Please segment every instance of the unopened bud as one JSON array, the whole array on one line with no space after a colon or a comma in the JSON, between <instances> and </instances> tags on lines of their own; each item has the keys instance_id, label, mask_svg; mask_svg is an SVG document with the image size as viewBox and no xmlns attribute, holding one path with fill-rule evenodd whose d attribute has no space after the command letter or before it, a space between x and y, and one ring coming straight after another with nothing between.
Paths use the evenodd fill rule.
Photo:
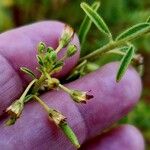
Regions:
<instances>
[{"instance_id":1,"label":"unopened bud","mask_svg":"<svg viewBox=\"0 0 150 150\"><path fill-rule=\"evenodd\" d=\"M45 43L41 42L38 44L38 51L39 53L43 53L44 52L46 47Z\"/></svg>"},{"instance_id":2,"label":"unopened bud","mask_svg":"<svg viewBox=\"0 0 150 150\"><path fill-rule=\"evenodd\" d=\"M66 47L68 45L72 38L74 34L74 32L73 28L67 25L65 25L63 32L60 39L59 44L63 45L62 46L62 47Z\"/></svg>"},{"instance_id":3,"label":"unopened bud","mask_svg":"<svg viewBox=\"0 0 150 150\"><path fill-rule=\"evenodd\" d=\"M74 55L77 51L77 47L75 45L71 44L68 46L67 53L67 57L70 57Z\"/></svg>"},{"instance_id":4,"label":"unopened bud","mask_svg":"<svg viewBox=\"0 0 150 150\"><path fill-rule=\"evenodd\" d=\"M57 53L55 51L51 51L50 54L50 58L53 62L54 61L57 59Z\"/></svg>"},{"instance_id":5,"label":"unopened bud","mask_svg":"<svg viewBox=\"0 0 150 150\"><path fill-rule=\"evenodd\" d=\"M47 49L47 53L48 51L49 53L55 50L51 47L48 47Z\"/></svg>"},{"instance_id":6,"label":"unopened bud","mask_svg":"<svg viewBox=\"0 0 150 150\"><path fill-rule=\"evenodd\" d=\"M45 59L49 62L55 62L57 58L57 53L55 51L51 51L51 52L46 54Z\"/></svg>"}]
</instances>

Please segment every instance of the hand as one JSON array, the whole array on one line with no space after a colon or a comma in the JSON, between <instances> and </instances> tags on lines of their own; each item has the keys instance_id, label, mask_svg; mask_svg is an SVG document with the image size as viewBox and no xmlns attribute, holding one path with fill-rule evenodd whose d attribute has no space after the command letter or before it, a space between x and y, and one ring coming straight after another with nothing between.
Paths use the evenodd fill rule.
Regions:
<instances>
[{"instance_id":1,"label":"hand","mask_svg":"<svg viewBox=\"0 0 150 150\"><path fill-rule=\"evenodd\" d=\"M141 81L136 71L130 67L123 78L119 83L115 83L115 77L118 66L118 63L110 63L95 72L66 85L69 87L86 91L90 90L94 97L93 99L88 101L87 105L81 104L76 104L70 99L68 95L60 91L47 92L40 97L50 106L62 112L67 117L68 122L75 132L82 146L81 149L86 150L144 150L144 144L142 136L137 129L130 125L126 125L118 127L98 136L96 136L103 132L101 131L111 125L128 113L137 102L141 93ZM19 71L20 67L24 66L29 68L36 72L35 68L37 65L35 56L36 54L36 46L40 41L44 41L50 46L56 47L59 38L64 26L61 22L48 21L26 26L6 32L0 35L0 114L10 105L12 101L18 98L29 81L29 79ZM4 123L6 116L2 115L0 123L0 149L7 150L12 150L16 149L21 150L32 150L30 149L39 150L73 150L74 148L61 131L61 130L56 127L55 124L47 119L47 115L43 109L35 102L31 102L26 105L21 118L17 120L16 124L8 128ZM60 78L65 77L68 73L75 65L79 58L79 50L78 53L67 61L62 71L56 76ZM80 49L79 42L76 34L72 42L77 45L78 49Z\"/></svg>"}]
</instances>

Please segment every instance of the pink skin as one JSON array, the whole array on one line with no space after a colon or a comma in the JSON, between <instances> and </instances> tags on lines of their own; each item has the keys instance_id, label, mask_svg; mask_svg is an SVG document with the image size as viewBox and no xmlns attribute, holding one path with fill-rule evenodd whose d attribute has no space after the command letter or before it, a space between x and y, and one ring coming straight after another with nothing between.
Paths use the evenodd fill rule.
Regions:
<instances>
[{"instance_id":1,"label":"pink skin","mask_svg":"<svg viewBox=\"0 0 150 150\"><path fill-rule=\"evenodd\" d=\"M68 122L74 130L78 137L80 142L82 143L89 138L94 137L104 129L125 115L137 102L140 96L141 92L141 81L137 73L133 68L129 68L121 82L116 84L115 80L115 76L118 68L118 63L110 63L101 68L101 69L67 85L68 87L80 89L86 91L92 90L90 93L94 95L94 98L87 103L86 105L82 104L76 104L71 100L67 94L61 91L60 92L56 91L45 93L41 98L50 106L62 112L68 118ZM0 127L0 147L11 149L21 148L28 149L47 149L50 147L55 150L61 146L63 150L69 149L73 149L72 146L64 136L61 131L57 129L55 125L47 119L47 115L40 105L33 102L27 105L22 115L21 119L19 119L15 125L8 128L2 123ZM17 145L16 143L22 143Z\"/></svg>"},{"instance_id":2,"label":"pink skin","mask_svg":"<svg viewBox=\"0 0 150 150\"><path fill-rule=\"evenodd\" d=\"M68 119L70 125L77 135L81 144L90 138L91 138L102 132L102 130L106 128L129 112L137 102L140 96L142 87L141 86L141 80L136 71L131 66L128 70L122 80L118 83L115 82L115 77L118 67L118 63L110 63L98 70L80 79L66 85L69 87L86 91L92 91L89 93L94 95L93 99L89 101L86 105L82 104L75 104L66 93L59 91L48 92L41 96L48 105L61 111ZM62 27L62 23L47 22L39 23L18 29L14 31L6 32L0 36L0 46L4 49L1 52L2 56L0 58L1 61L0 66L4 72L0 74L0 81L1 85L0 88L4 88L0 98L1 106L1 110L5 108L16 96L20 94L23 88L23 84L20 77L25 77L20 74L18 75L19 67L25 65L33 68L37 65L34 59L35 53L32 48L35 48L38 41L37 38L41 37L40 41L45 41L46 39L57 43L58 38L54 28L58 29ZM53 122L48 120L47 115L38 103L32 102L26 105L25 109L21 117L14 126L6 127L2 119L0 123L0 149L7 150L11 150L16 149L23 150L27 149L46 150L50 149L55 150L73 150L73 147L61 131L57 128ZM66 66L59 77L65 74L74 66L78 59L79 53L74 58L73 56L67 68ZM17 51L11 47L9 48L10 45L6 45L9 41L13 40L13 34L17 38L21 31L26 33L20 35L17 41L16 47ZM51 30L47 31L49 26L45 29L46 23L52 26ZM26 50L22 51L19 46L23 48L26 46ZM49 38L50 33L54 33L52 35L53 39ZM77 39L73 42L78 43ZM23 38L19 43L17 42ZM32 46L28 48L29 44ZM12 54L12 49L14 50ZM12 67L10 64L11 61ZM68 69L69 65L70 69Z\"/></svg>"},{"instance_id":3,"label":"pink skin","mask_svg":"<svg viewBox=\"0 0 150 150\"><path fill-rule=\"evenodd\" d=\"M144 145L144 140L140 132L134 127L130 125L124 125L113 129L108 132L101 135L91 140L86 142L81 149L82 150L145 150Z\"/></svg>"},{"instance_id":4,"label":"pink skin","mask_svg":"<svg viewBox=\"0 0 150 150\"><path fill-rule=\"evenodd\" d=\"M58 45L58 41L63 30L64 26L64 24L60 22L56 21L46 21L38 23L37 23L8 31L0 35L0 90L0 114L1 116L2 112L11 101L18 97L18 95L22 92L23 88L29 80L25 74L21 72L20 72L19 68L23 66L30 68L32 70L37 73L36 66L37 68L37 62L36 57L35 57L37 52L36 47L37 49L37 44L41 41L45 42L47 45L56 48ZM71 70L76 64L79 58L79 51L80 47L79 45L79 41L76 35L75 35L72 41L72 44L74 44L78 47L78 51L75 55L68 59L67 60L63 69L58 75L57 73L57 77L65 77ZM64 54L65 50L64 48L64 50L60 52L60 57Z\"/></svg>"}]
</instances>

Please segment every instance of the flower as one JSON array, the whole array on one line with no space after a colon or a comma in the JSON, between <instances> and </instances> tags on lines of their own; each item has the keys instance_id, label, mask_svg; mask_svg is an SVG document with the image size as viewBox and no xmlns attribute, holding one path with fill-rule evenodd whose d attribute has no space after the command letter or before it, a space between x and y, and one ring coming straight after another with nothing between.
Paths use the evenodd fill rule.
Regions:
<instances>
[{"instance_id":1,"label":"flower","mask_svg":"<svg viewBox=\"0 0 150 150\"><path fill-rule=\"evenodd\" d=\"M93 95L86 94L88 93L86 92L85 92L77 90L72 90L72 93L70 95L73 100L78 103L86 103L86 101L94 97L93 96Z\"/></svg>"},{"instance_id":2,"label":"flower","mask_svg":"<svg viewBox=\"0 0 150 150\"><path fill-rule=\"evenodd\" d=\"M49 117L53 120L55 124L59 126L61 123L65 122L66 118L66 117L62 115L59 111L57 111L54 109L50 109L49 113Z\"/></svg>"},{"instance_id":3,"label":"flower","mask_svg":"<svg viewBox=\"0 0 150 150\"><path fill-rule=\"evenodd\" d=\"M24 107L24 103L21 101L18 100L16 101L10 106L6 109L6 112L12 116L14 118L19 118L21 114Z\"/></svg>"}]
</instances>

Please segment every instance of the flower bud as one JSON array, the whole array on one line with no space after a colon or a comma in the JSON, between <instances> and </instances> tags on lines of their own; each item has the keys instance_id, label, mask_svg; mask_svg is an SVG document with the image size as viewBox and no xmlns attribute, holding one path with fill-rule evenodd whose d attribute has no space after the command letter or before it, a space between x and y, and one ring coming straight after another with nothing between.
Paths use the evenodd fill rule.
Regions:
<instances>
[{"instance_id":1,"label":"flower bud","mask_svg":"<svg viewBox=\"0 0 150 150\"><path fill-rule=\"evenodd\" d=\"M51 47L48 47L47 49L47 53L48 51L49 53L55 50Z\"/></svg>"},{"instance_id":2,"label":"flower bud","mask_svg":"<svg viewBox=\"0 0 150 150\"><path fill-rule=\"evenodd\" d=\"M73 100L78 103L86 103L86 101L94 97L92 96L94 95L88 95L87 92L85 92L77 90L72 90L72 93L70 95Z\"/></svg>"},{"instance_id":3,"label":"flower bud","mask_svg":"<svg viewBox=\"0 0 150 150\"><path fill-rule=\"evenodd\" d=\"M65 25L65 27L61 36L60 41L59 39L59 44L63 45L62 46L62 47L66 47L68 45L72 38L74 34L74 32L73 28L69 27L71 26Z\"/></svg>"},{"instance_id":4,"label":"flower bud","mask_svg":"<svg viewBox=\"0 0 150 150\"><path fill-rule=\"evenodd\" d=\"M57 53L55 51L51 51L49 55L49 56L52 61L56 61L57 57Z\"/></svg>"},{"instance_id":5,"label":"flower bud","mask_svg":"<svg viewBox=\"0 0 150 150\"><path fill-rule=\"evenodd\" d=\"M24 103L21 101L18 100L16 101L10 106L6 109L6 112L10 115L16 118L19 118L21 114L24 107Z\"/></svg>"},{"instance_id":6,"label":"flower bud","mask_svg":"<svg viewBox=\"0 0 150 150\"><path fill-rule=\"evenodd\" d=\"M49 63L47 64L50 64L56 61L57 57L57 55L55 51L51 51L50 53L47 52L45 56L45 61Z\"/></svg>"},{"instance_id":7,"label":"flower bud","mask_svg":"<svg viewBox=\"0 0 150 150\"><path fill-rule=\"evenodd\" d=\"M46 47L45 43L41 42L38 44L38 51L39 53L43 53Z\"/></svg>"},{"instance_id":8,"label":"flower bud","mask_svg":"<svg viewBox=\"0 0 150 150\"><path fill-rule=\"evenodd\" d=\"M71 44L68 46L67 53L67 57L70 57L74 55L77 51L77 47L75 45Z\"/></svg>"}]
</instances>

